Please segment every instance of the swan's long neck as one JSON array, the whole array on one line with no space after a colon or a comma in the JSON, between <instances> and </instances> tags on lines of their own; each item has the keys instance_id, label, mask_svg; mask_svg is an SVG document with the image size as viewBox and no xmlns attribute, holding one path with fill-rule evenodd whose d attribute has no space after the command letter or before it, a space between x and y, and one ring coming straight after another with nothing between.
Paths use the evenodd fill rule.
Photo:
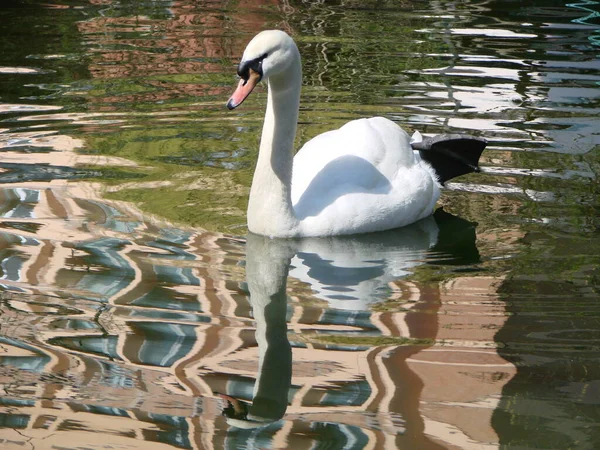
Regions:
<instances>
[{"instance_id":1,"label":"swan's long neck","mask_svg":"<svg viewBox=\"0 0 600 450\"><path fill-rule=\"evenodd\" d=\"M291 188L293 157L293 147L297 124L301 85L301 70L300 57L297 51L286 72L270 77L268 83L268 99L257 164L251 189L248 210L248 229L254 233L274 237L291 237L297 232L298 221L294 214L291 198Z\"/></svg>"}]
</instances>

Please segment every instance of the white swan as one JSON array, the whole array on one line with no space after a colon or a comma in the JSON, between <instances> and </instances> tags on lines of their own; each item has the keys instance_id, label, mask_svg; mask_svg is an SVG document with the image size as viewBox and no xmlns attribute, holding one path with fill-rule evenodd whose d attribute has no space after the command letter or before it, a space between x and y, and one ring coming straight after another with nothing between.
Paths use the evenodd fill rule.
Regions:
<instances>
[{"instance_id":1,"label":"white swan","mask_svg":"<svg viewBox=\"0 0 600 450\"><path fill-rule=\"evenodd\" d=\"M230 110L240 105L261 79L268 79L268 99L257 164L251 188L248 210L248 229L253 233L273 237L305 237L355 234L398 228L430 215L440 194L441 183L453 176L477 170L477 161L483 148L457 156L452 154L448 164L448 154L456 142L482 142L462 136L453 136L455 142L440 152L430 152L435 145L429 140L419 153L412 150L408 134L390 120L380 117L351 121L337 130L326 132L307 142L294 158L293 148L298 116L302 75L300 54L292 38L282 31L271 30L260 33L252 39L246 48L238 68L241 81L226 105ZM447 163L451 169L442 176L434 169Z\"/></svg>"}]
</instances>

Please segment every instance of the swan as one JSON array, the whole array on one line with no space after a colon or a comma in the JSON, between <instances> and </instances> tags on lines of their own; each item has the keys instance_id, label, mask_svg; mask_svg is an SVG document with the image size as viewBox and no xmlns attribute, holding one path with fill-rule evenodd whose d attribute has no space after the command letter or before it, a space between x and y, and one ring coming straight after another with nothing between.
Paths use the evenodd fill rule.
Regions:
<instances>
[{"instance_id":1,"label":"swan","mask_svg":"<svg viewBox=\"0 0 600 450\"><path fill-rule=\"evenodd\" d=\"M247 45L237 71L241 79L227 104L229 110L239 107L262 79L267 80L268 96L258 158L250 192L247 214L249 232L275 238L312 237L357 234L398 228L417 221L431 214L440 195L440 189L445 181L455 176L478 170L478 160L486 144L485 140L463 135L453 135L422 139L417 132L413 146L407 133L392 121L382 117L353 120L336 130L326 132L308 141L293 157L293 145L297 127L302 79L301 58L296 44L288 34L278 29L259 32Z\"/></svg>"}]
</instances>

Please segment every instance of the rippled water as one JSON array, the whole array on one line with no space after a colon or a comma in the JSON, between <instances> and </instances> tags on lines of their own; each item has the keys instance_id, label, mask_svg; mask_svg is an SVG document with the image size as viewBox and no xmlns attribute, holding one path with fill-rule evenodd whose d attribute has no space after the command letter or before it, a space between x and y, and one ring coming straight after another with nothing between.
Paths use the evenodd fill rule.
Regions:
<instances>
[{"instance_id":1,"label":"rippled water","mask_svg":"<svg viewBox=\"0 0 600 450\"><path fill-rule=\"evenodd\" d=\"M600 229L598 173L600 169L600 6L597 1L563 2L465 1L461 2L139 1L60 1L9 0L0 7L0 379L0 449L213 448L600 449ZM284 28L296 38L304 61L304 82L298 143L351 119L380 114L422 133L468 132L490 141L482 160L483 172L449 182L435 216L405 229L357 237L280 241L245 235L245 208L267 92L263 88L233 113L223 107L236 82L235 66L247 41L261 29Z\"/></svg>"}]
</instances>

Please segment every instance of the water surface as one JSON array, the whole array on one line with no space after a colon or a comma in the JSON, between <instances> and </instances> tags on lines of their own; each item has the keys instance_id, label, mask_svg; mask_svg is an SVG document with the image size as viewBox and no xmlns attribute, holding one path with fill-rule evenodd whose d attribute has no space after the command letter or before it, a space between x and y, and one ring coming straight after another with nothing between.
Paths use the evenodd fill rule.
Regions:
<instances>
[{"instance_id":1,"label":"water surface","mask_svg":"<svg viewBox=\"0 0 600 450\"><path fill-rule=\"evenodd\" d=\"M0 402L0 448L88 448L199 449L222 448L593 449L600 447L600 253L597 174L600 168L600 7L596 1L525 3L508 1L420 2L180 1L10 1L0 8L0 378L4 392ZM304 62L304 83L297 143L358 117L382 115L421 133L465 132L489 139L480 172L449 182L434 216L404 229L358 237L280 241L246 235L245 209L267 92L262 88L233 113L223 107L235 84L235 66L248 39L265 28L281 28L295 36Z\"/></svg>"}]
</instances>

